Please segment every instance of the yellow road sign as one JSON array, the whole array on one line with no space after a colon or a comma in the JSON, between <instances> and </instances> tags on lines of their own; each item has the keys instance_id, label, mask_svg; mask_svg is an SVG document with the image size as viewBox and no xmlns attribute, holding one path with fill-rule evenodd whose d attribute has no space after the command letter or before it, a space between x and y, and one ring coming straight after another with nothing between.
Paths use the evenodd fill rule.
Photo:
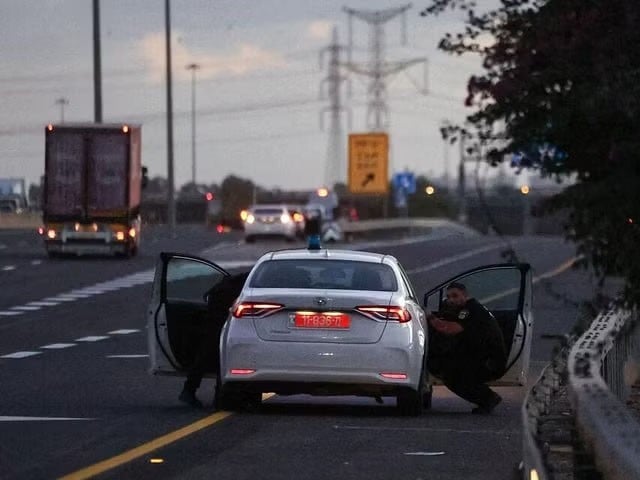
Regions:
<instances>
[{"instance_id":1,"label":"yellow road sign","mask_svg":"<svg viewBox=\"0 0 640 480\"><path fill-rule=\"evenodd\" d=\"M387 133L370 133L366 134L349 134L349 189L351 193L368 194L387 194L389 187L388 170L389 142Z\"/></svg>"}]
</instances>

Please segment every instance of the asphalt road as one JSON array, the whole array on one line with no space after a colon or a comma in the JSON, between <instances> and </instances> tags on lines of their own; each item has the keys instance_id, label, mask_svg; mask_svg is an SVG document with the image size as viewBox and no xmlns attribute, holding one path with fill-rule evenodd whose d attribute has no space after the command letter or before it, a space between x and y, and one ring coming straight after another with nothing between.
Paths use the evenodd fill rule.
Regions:
<instances>
[{"instance_id":1,"label":"asphalt road","mask_svg":"<svg viewBox=\"0 0 640 480\"><path fill-rule=\"evenodd\" d=\"M44 258L36 237L27 232L0 235L0 288L0 478L57 478L105 460L108 468L99 478L213 478L220 479L305 478L513 479L521 450L519 409L526 389L506 387L498 389L505 400L492 417L471 416L470 405L437 386L432 411L420 418L399 418L391 398L381 406L369 399L341 397L327 399L301 396L268 399L258 413L224 416L210 408L197 412L177 402L181 379L149 377L144 313L150 290L150 272L161 249L197 253L230 266L251 262L265 249L280 248L280 244L239 245L234 236L223 236L192 226L172 238L165 229L147 231L141 256L133 260L87 259L49 261ZM578 312L573 303L589 297L593 286L586 272L556 269L574 256L574 249L557 238L513 239L520 259L532 263L536 275L558 273L535 284L535 319L532 378L550 356L554 341L542 338L540 334L561 334L569 330ZM368 249L394 254L402 261L419 293L457 273L479 265L500 262L504 246L494 238L454 238L368 245ZM150 442L183 427L195 431L199 421L209 426L120 466L115 456ZM208 380L198 394L210 406L213 386ZM11 310L29 305L39 308ZM15 310L17 315L1 315Z\"/></svg>"}]
</instances>

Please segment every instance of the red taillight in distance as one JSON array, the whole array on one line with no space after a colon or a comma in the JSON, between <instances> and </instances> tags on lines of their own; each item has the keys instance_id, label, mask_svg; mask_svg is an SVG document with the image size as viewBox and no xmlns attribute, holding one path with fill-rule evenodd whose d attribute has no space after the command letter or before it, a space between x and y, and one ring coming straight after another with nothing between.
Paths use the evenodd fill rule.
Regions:
<instances>
[{"instance_id":1,"label":"red taillight in distance","mask_svg":"<svg viewBox=\"0 0 640 480\"><path fill-rule=\"evenodd\" d=\"M237 304L233 310L233 317L238 318L255 317L262 318L272 314L283 309L284 305L275 303L263 302L242 302Z\"/></svg>"},{"instance_id":2,"label":"red taillight in distance","mask_svg":"<svg viewBox=\"0 0 640 480\"><path fill-rule=\"evenodd\" d=\"M356 308L357 311L371 318L393 321L396 321L400 323L408 323L412 318L410 313L407 309L397 306L361 306Z\"/></svg>"}]
</instances>

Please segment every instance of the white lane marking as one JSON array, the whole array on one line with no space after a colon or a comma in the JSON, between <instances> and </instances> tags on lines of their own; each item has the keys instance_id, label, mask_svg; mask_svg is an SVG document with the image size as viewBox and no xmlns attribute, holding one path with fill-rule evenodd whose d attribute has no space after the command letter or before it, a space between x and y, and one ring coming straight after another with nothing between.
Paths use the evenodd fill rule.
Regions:
<instances>
[{"instance_id":1,"label":"white lane marking","mask_svg":"<svg viewBox=\"0 0 640 480\"><path fill-rule=\"evenodd\" d=\"M32 262L31 260L31 265L36 266L42 264L42 260L33 260Z\"/></svg>"},{"instance_id":2,"label":"white lane marking","mask_svg":"<svg viewBox=\"0 0 640 480\"><path fill-rule=\"evenodd\" d=\"M17 422L40 421L88 421L95 420L95 418L85 418L63 417L48 417L14 416L0 416L0 422Z\"/></svg>"},{"instance_id":3,"label":"white lane marking","mask_svg":"<svg viewBox=\"0 0 640 480\"><path fill-rule=\"evenodd\" d=\"M403 454L406 456L440 456L445 455L445 451L435 451L433 452L409 452Z\"/></svg>"},{"instance_id":4,"label":"white lane marking","mask_svg":"<svg viewBox=\"0 0 640 480\"><path fill-rule=\"evenodd\" d=\"M79 338L74 341L78 342L96 342L110 338L107 336L87 336L85 337Z\"/></svg>"},{"instance_id":5,"label":"white lane marking","mask_svg":"<svg viewBox=\"0 0 640 480\"><path fill-rule=\"evenodd\" d=\"M116 330L108 332L109 335L126 335L128 334L140 332L140 330L138 329L119 329L121 330Z\"/></svg>"},{"instance_id":6,"label":"white lane marking","mask_svg":"<svg viewBox=\"0 0 640 480\"><path fill-rule=\"evenodd\" d=\"M64 299L64 298L68 299L73 300L88 298L92 295L88 294L79 294L70 293L66 294L62 294L57 297L60 299Z\"/></svg>"},{"instance_id":7,"label":"white lane marking","mask_svg":"<svg viewBox=\"0 0 640 480\"><path fill-rule=\"evenodd\" d=\"M143 358L147 358L150 356L146 354L130 354L128 355L107 355L106 358L121 359L130 359Z\"/></svg>"},{"instance_id":8,"label":"white lane marking","mask_svg":"<svg viewBox=\"0 0 640 480\"><path fill-rule=\"evenodd\" d=\"M20 315L24 313L23 311L0 311L0 316L15 316Z\"/></svg>"},{"instance_id":9,"label":"white lane marking","mask_svg":"<svg viewBox=\"0 0 640 480\"><path fill-rule=\"evenodd\" d=\"M76 298L58 297L49 297L42 300L44 301L59 302L57 303L64 302L69 302L76 301Z\"/></svg>"},{"instance_id":10,"label":"white lane marking","mask_svg":"<svg viewBox=\"0 0 640 480\"><path fill-rule=\"evenodd\" d=\"M41 307L48 306L54 306L59 304L58 302L44 301L37 301L35 302L31 302L26 304L26 306L37 306Z\"/></svg>"},{"instance_id":11,"label":"white lane marking","mask_svg":"<svg viewBox=\"0 0 640 480\"><path fill-rule=\"evenodd\" d=\"M39 306L14 306L16 307L11 307L11 310L22 311L36 311L41 309L43 307Z\"/></svg>"},{"instance_id":12,"label":"white lane marking","mask_svg":"<svg viewBox=\"0 0 640 480\"><path fill-rule=\"evenodd\" d=\"M484 246L461 254L445 258L441 260L424 266L409 270L406 272L409 274L423 273L429 271L442 267L446 265L470 258L479 254L502 248L506 248L504 244L499 243Z\"/></svg>"},{"instance_id":13,"label":"white lane marking","mask_svg":"<svg viewBox=\"0 0 640 480\"><path fill-rule=\"evenodd\" d=\"M41 354L43 352L31 351L18 351L20 352L16 352L6 355L0 356L0 358L9 359L20 359L29 357Z\"/></svg>"},{"instance_id":14,"label":"white lane marking","mask_svg":"<svg viewBox=\"0 0 640 480\"><path fill-rule=\"evenodd\" d=\"M16 269L16 267L12 265L8 265L3 267L2 266L2 271L11 271Z\"/></svg>"},{"instance_id":15,"label":"white lane marking","mask_svg":"<svg viewBox=\"0 0 640 480\"><path fill-rule=\"evenodd\" d=\"M38 348L45 349L52 349L50 350L59 349L63 349L72 347L78 345L74 343L52 343L54 344L45 345Z\"/></svg>"}]
</instances>

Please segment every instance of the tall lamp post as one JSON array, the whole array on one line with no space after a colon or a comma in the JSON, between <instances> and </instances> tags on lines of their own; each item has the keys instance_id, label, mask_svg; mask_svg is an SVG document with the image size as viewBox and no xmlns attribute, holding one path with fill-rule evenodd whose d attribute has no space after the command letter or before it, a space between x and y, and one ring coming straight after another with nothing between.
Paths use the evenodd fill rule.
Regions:
<instances>
[{"instance_id":1,"label":"tall lamp post","mask_svg":"<svg viewBox=\"0 0 640 480\"><path fill-rule=\"evenodd\" d=\"M60 106L60 113L61 123L65 123L65 119L64 112L65 106L69 105L69 101L66 97L61 97L55 100L55 104Z\"/></svg>"},{"instance_id":2,"label":"tall lamp post","mask_svg":"<svg viewBox=\"0 0 640 480\"><path fill-rule=\"evenodd\" d=\"M172 232L175 232L176 222L175 188L173 148L173 108L172 85L171 46L170 0L165 0L165 39L166 61L166 84L167 118L167 170L168 190L167 194L168 212L168 223Z\"/></svg>"},{"instance_id":3,"label":"tall lamp post","mask_svg":"<svg viewBox=\"0 0 640 480\"><path fill-rule=\"evenodd\" d=\"M196 71L200 69L200 65L196 63L192 63L186 66L186 69L191 71L192 78L191 105L191 113L192 133L191 137L192 159L192 184L196 186Z\"/></svg>"}]
</instances>

